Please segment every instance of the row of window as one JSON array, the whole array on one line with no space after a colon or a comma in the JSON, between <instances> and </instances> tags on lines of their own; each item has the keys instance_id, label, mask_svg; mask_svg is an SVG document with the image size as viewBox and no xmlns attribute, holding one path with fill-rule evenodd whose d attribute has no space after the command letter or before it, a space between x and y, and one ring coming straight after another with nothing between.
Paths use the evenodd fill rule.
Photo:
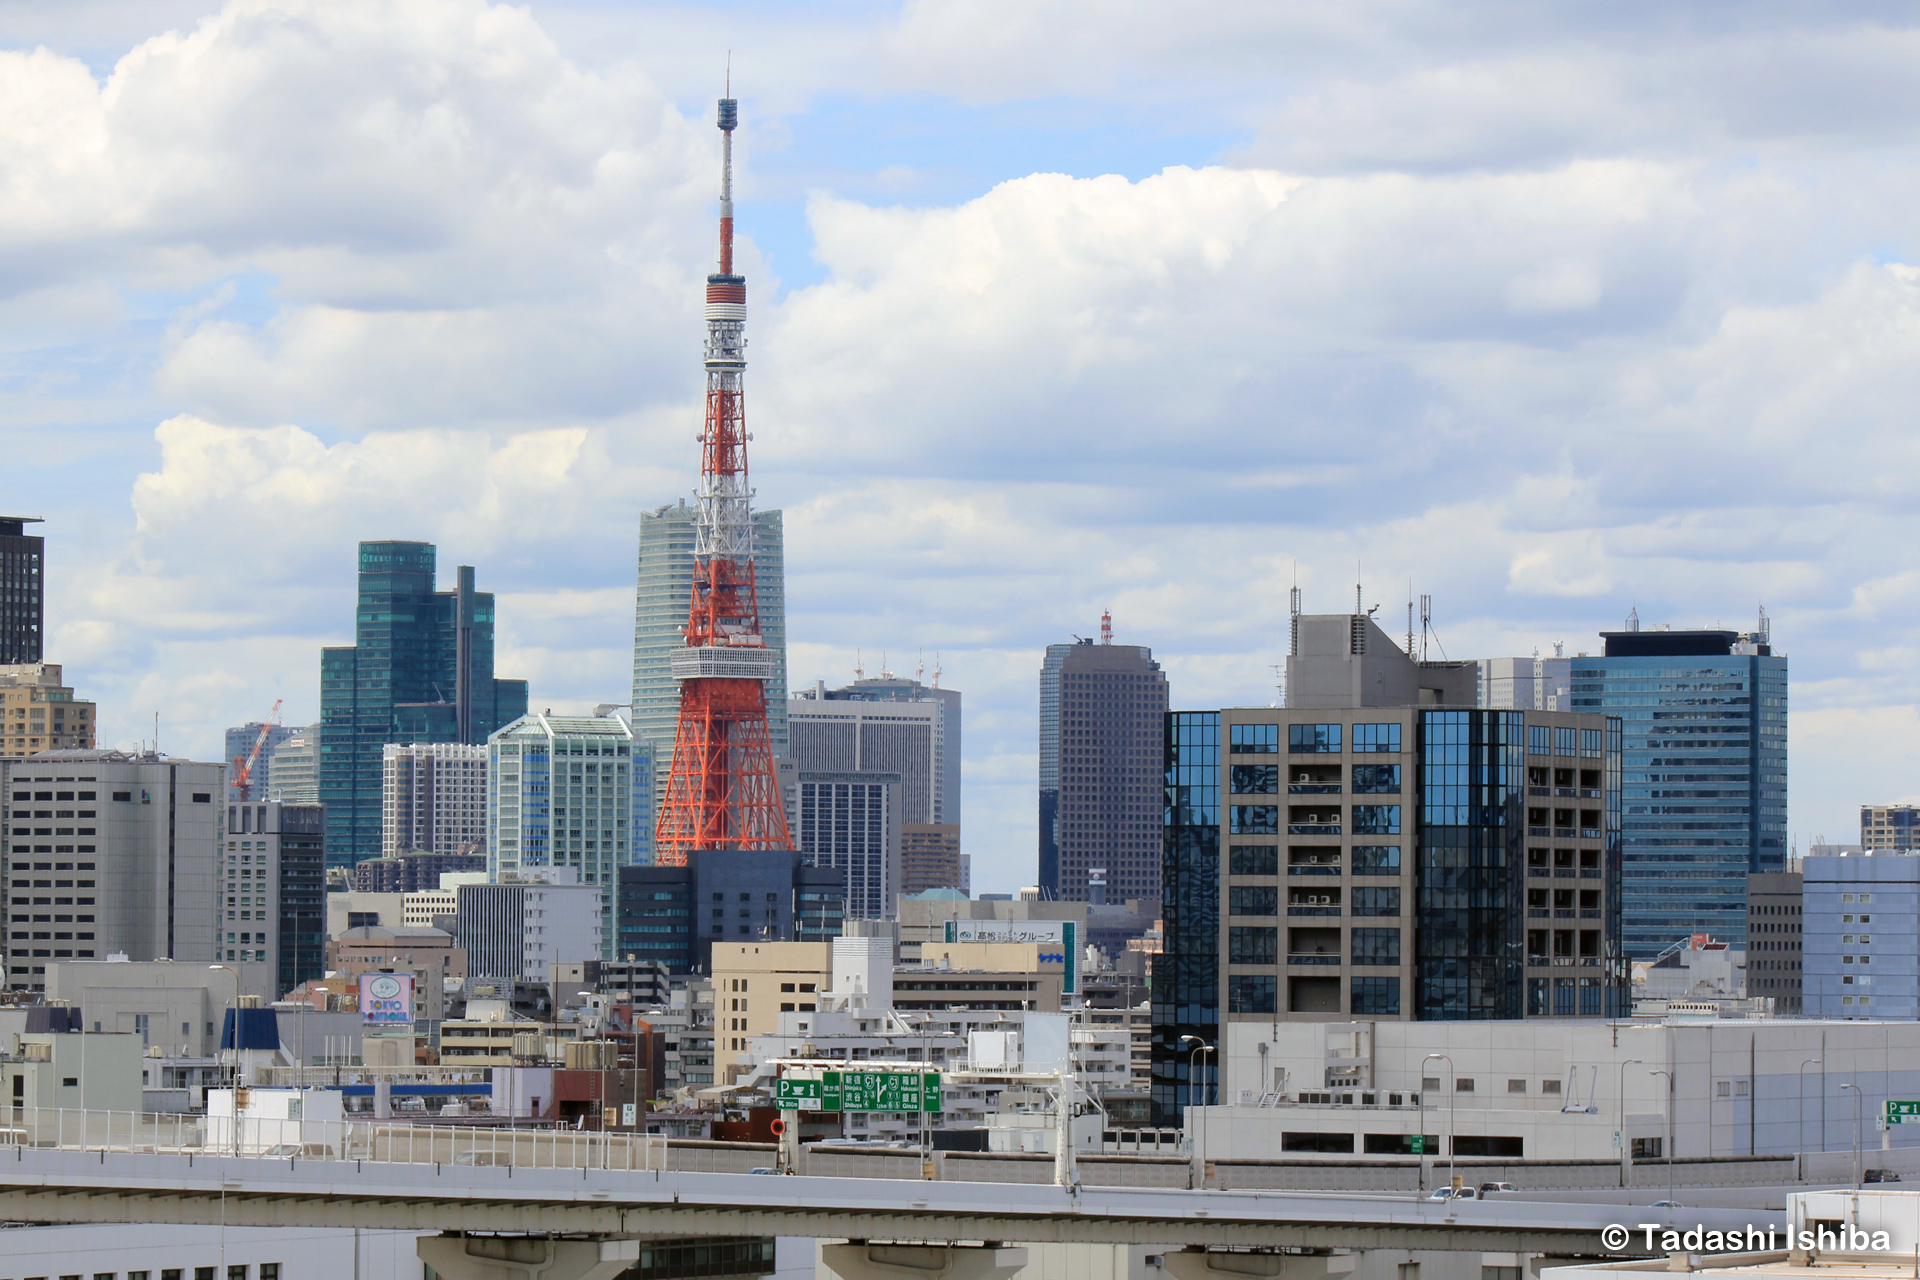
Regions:
<instances>
[{"instance_id":1,"label":"row of window","mask_svg":"<svg viewBox=\"0 0 1920 1280\"><path fill-rule=\"evenodd\" d=\"M1340 806L1290 806L1286 833L1296 835L1341 834L1342 811ZM1228 807L1230 834L1259 835L1280 835L1279 805L1234 805ZM1402 805L1353 805L1350 813L1352 833L1367 835L1400 835Z\"/></svg>"},{"instance_id":2,"label":"row of window","mask_svg":"<svg viewBox=\"0 0 1920 1280\"><path fill-rule=\"evenodd\" d=\"M1398 794L1401 790L1401 766L1397 764L1356 764L1350 767L1352 788L1355 794ZM1245 794L1278 794L1280 790L1280 767L1276 764L1235 764L1230 766L1230 791ZM1288 790L1295 794L1325 793L1336 794L1341 791L1341 766L1302 766L1289 768Z\"/></svg>"},{"instance_id":3,"label":"row of window","mask_svg":"<svg viewBox=\"0 0 1920 1280\"><path fill-rule=\"evenodd\" d=\"M255 1273L249 1264L228 1264L226 1268L226 1280L249 1280ZM258 1280L279 1280L281 1263L261 1263L258 1269ZM199 1266L191 1269L193 1280L217 1280L219 1268L215 1266ZM160 1280L185 1280L187 1268L163 1268L158 1273ZM154 1273L149 1270L130 1270L124 1273L125 1280L150 1280ZM91 1280L118 1280L122 1273L111 1271L91 1272ZM83 1280L82 1275L62 1275L59 1280Z\"/></svg>"},{"instance_id":4,"label":"row of window","mask_svg":"<svg viewBox=\"0 0 1920 1280\"><path fill-rule=\"evenodd\" d=\"M1294 754L1339 753L1342 749L1343 724L1288 724L1288 752ZM1402 726L1397 723L1363 723L1353 725L1352 751L1356 753L1399 753L1402 749ZM1278 754L1280 726L1273 724L1236 724L1229 727L1230 751L1241 754Z\"/></svg>"},{"instance_id":5,"label":"row of window","mask_svg":"<svg viewBox=\"0 0 1920 1280\"><path fill-rule=\"evenodd\" d=\"M1230 964L1273 965L1278 963L1278 928L1273 926L1229 926L1228 959ZM1363 928L1350 930L1350 958L1353 965L1397 966L1401 963L1401 930L1397 928ZM1340 963L1341 955L1339 929L1290 929L1288 962L1292 964Z\"/></svg>"},{"instance_id":6,"label":"row of window","mask_svg":"<svg viewBox=\"0 0 1920 1280\"><path fill-rule=\"evenodd\" d=\"M1355 1153L1355 1135L1351 1133L1307 1132L1282 1132L1282 1151L1350 1155ZM1452 1138L1452 1154L1458 1156L1519 1158L1524 1156L1524 1138L1518 1137L1473 1135L1457 1135ZM1415 1155L1414 1135L1391 1134L1364 1134L1364 1153L1376 1155ZM1443 1151L1438 1135L1425 1135L1420 1154L1439 1156Z\"/></svg>"},{"instance_id":7,"label":"row of window","mask_svg":"<svg viewBox=\"0 0 1920 1280\"><path fill-rule=\"evenodd\" d=\"M1400 886L1356 886L1351 889L1348 901L1350 915L1396 917L1400 915ZM1278 887L1235 885L1228 888L1228 915L1233 916L1278 916ZM1290 887L1288 893L1288 915L1315 914L1337 915L1341 914L1342 890L1339 886Z\"/></svg>"},{"instance_id":8,"label":"row of window","mask_svg":"<svg viewBox=\"0 0 1920 1280\"><path fill-rule=\"evenodd\" d=\"M1291 846L1288 850L1288 872L1289 876L1310 875L1339 875L1342 864L1342 850L1336 846ZM1351 849L1350 873L1356 876L1398 876L1402 869L1399 846L1359 845ZM1272 845L1235 845L1229 849L1229 872L1237 876L1277 876L1279 847Z\"/></svg>"}]
</instances>

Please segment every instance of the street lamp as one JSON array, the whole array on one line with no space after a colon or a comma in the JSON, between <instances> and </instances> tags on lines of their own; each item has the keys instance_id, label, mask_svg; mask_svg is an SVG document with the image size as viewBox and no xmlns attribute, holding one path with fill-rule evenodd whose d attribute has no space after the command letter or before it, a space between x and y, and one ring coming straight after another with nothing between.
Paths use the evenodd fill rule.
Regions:
<instances>
[{"instance_id":1,"label":"street lamp","mask_svg":"<svg viewBox=\"0 0 1920 1280\"><path fill-rule=\"evenodd\" d=\"M1434 1053L1423 1058L1421 1064L1422 1086L1419 1092L1420 1102L1420 1124L1422 1153L1419 1164L1418 1181L1418 1190L1424 1193L1426 1165L1424 1116L1427 1104L1428 1092L1424 1086L1424 1067L1427 1060L1442 1060L1448 1062L1448 1074L1450 1082L1457 1071L1449 1055ZM1453 1158L1451 1152L1457 1132L1454 1116L1455 1094L1449 1094L1449 1174L1450 1186L1454 1172Z\"/></svg>"},{"instance_id":2,"label":"street lamp","mask_svg":"<svg viewBox=\"0 0 1920 1280\"><path fill-rule=\"evenodd\" d=\"M1840 1087L1844 1090L1852 1090L1855 1094L1855 1111L1852 1155L1853 1156L1854 1190L1857 1196L1861 1186L1861 1114L1863 1093L1857 1085L1852 1083L1843 1083Z\"/></svg>"},{"instance_id":3,"label":"street lamp","mask_svg":"<svg viewBox=\"0 0 1920 1280\"><path fill-rule=\"evenodd\" d=\"M1208 1045L1199 1037L1191 1035L1182 1035L1180 1044L1192 1041L1197 1045L1190 1053L1189 1092L1189 1110L1203 1104L1195 1102L1196 1095L1204 1099L1204 1093L1198 1093L1197 1057L1204 1053L1213 1053L1215 1046ZM1194 1123L1189 1126L1195 1145L1195 1157L1200 1160L1200 1166L1204 1177L1205 1163L1200 1152L1202 1124ZM1217 1056L1214 1063L1217 1069Z\"/></svg>"},{"instance_id":4,"label":"street lamp","mask_svg":"<svg viewBox=\"0 0 1920 1280\"><path fill-rule=\"evenodd\" d=\"M1624 1070L1626 1065L1643 1064L1643 1060L1635 1059L1623 1060L1619 1067L1620 1142L1621 1150L1620 1186L1625 1189L1630 1183L1630 1146L1625 1119L1627 1114L1626 1101L1624 1090Z\"/></svg>"},{"instance_id":5,"label":"street lamp","mask_svg":"<svg viewBox=\"0 0 1920 1280\"><path fill-rule=\"evenodd\" d=\"M1799 1082L1797 1098L1799 1139L1798 1144L1799 1148L1798 1177L1801 1182L1806 1180L1804 1129L1805 1120L1804 1107L1804 1068L1808 1065L1823 1064L1820 1057L1803 1060L1799 1069Z\"/></svg>"},{"instance_id":6,"label":"street lamp","mask_svg":"<svg viewBox=\"0 0 1920 1280\"><path fill-rule=\"evenodd\" d=\"M1670 1070L1653 1069L1648 1072L1650 1076L1664 1076L1668 1079L1669 1097L1667 1107L1667 1138L1665 1156L1668 1170L1669 1192L1667 1199L1670 1214L1675 1195L1675 1162L1674 1117L1675 1097L1674 1076Z\"/></svg>"}]
</instances>

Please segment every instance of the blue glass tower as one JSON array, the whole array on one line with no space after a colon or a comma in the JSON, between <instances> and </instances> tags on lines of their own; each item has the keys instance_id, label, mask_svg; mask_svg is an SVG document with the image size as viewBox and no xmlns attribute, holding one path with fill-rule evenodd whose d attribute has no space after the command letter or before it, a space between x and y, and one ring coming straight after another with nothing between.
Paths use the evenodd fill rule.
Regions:
<instances>
[{"instance_id":1,"label":"blue glass tower","mask_svg":"<svg viewBox=\"0 0 1920 1280\"><path fill-rule=\"evenodd\" d=\"M1739 950L1747 947L1746 876L1785 868L1786 845L1788 662L1772 653L1765 625L1756 632L1641 630L1631 617L1626 631L1603 633L1605 655L1571 659L1571 700L1575 711L1604 711L1622 719L1623 946L1630 958L1650 958L1690 933L1705 932Z\"/></svg>"}]
</instances>

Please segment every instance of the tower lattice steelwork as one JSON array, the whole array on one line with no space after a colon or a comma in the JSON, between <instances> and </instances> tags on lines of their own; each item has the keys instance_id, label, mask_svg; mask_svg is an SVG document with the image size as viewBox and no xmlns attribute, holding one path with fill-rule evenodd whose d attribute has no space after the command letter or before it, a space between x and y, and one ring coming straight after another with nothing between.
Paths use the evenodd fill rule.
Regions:
<instances>
[{"instance_id":1,"label":"tower lattice steelwork","mask_svg":"<svg viewBox=\"0 0 1920 1280\"><path fill-rule=\"evenodd\" d=\"M753 534L743 402L745 279L733 273L732 134L737 125L737 100L720 99L717 123L723 134L719 272L707 277L706 410L692 589L684 649L673 652L670 669L680 684L680 709L670 776L656 826L656 864L683 865L691 852L704 849L788 849L792 846L784 808L775 779L764 684L776 675L776 657L761 636L753 562Z\"/></svg>"}]
</instances>

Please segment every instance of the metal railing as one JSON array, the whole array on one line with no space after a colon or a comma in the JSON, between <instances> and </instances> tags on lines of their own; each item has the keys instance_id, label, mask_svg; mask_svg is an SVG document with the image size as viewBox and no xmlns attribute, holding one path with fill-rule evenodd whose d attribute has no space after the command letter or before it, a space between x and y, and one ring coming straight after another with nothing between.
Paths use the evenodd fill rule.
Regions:
<instances>
[{"instance_id":1,"label":"metal railing","mask_svg":"<svg viewBox=\"0 0 1920 1280\"><path fill-rule=\"evenodd\" d=\"M377 1120L321 1120L242 1117L237 1125L229 1116L64 1109L0 1107L0 1149L9 1146L118 1153L211 1155L269 1159L346 1160L417 1165L665 1171L668 1140L663 1136L556 1129L451 1125L417 1126Z\"/></svg>"}]
</instances>

